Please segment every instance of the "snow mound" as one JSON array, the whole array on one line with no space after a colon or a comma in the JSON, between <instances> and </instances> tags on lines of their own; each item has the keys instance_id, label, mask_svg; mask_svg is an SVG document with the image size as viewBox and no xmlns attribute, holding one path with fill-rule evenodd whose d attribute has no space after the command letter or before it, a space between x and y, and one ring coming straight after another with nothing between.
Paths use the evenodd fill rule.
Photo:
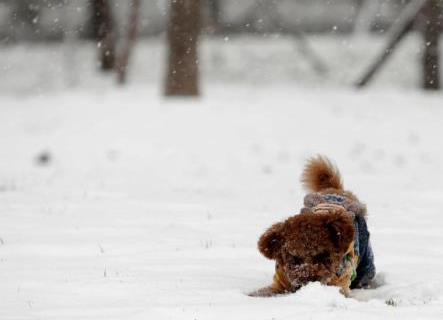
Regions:
<instances>
[{"instance_id":1,"label":"snow mound","mask_svg":"<svg viewBox=\"0 0 443 320\"><path fill-rule=\"evenodd\" d=\"M373 289L359 290L353 290L352 297L360 301L374 302L379 302L384 303L389 306L397 307L414 306L426 304L441 299L442 293L442 283L437 282L433 282L428 279L423 279L422 281L418 281L402 283L401 281L386 281L390 276L382 272L377 275L376 282L378 282L379 286Z\"/></svg>"},{"instance_id":2,"label":"snow mound","mask_svg":"<svg viewBox=\"0 0 443 320\"><path fill-rule=\"evenodd\" d=\"M313 282L303 287L298 291L294 294L292 299L295 299L298 304L309 305L313 307L324 307L341 308L345 308L348 306L358 304L358 301L352 299L348 299L343 295L339 291L339 287L329 286L325 286L318 282Z\"/></svg>"}]
</instances>

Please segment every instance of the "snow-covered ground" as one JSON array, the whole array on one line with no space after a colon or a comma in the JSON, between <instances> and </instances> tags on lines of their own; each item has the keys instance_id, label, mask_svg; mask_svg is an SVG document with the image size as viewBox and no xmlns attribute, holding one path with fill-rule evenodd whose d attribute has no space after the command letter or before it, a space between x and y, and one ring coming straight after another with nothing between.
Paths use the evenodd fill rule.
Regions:
<instances>
[{"instance_id":1,"label":"snow-covered ground","mask_svg":"<svg viewBox=\"0 0 443 320\"><path fill-rule=\"evenodd\" d=\"M359 91L344 88L308 87L286 81L256 85L251 81L240 83L208 82L201 100L163 100L156 85L146 82L121 89L97 85L88 77L89 89L86 85L71 89L37 88L37 92L19 88L20 80L10 91L3 82L0 116L0 319L324 319L443 319L443 150L441 144L443 109L443 96L397 87ZM335 160L343 173L345 185L369 205L369 222L378 271L379 288L352 292L352 298L343 298L335 288L312 284L291 295L273 298L250 298L246 293L270 283L274 264L260 255L256 248L257 237L272 223L298 212L304 195L298 180L306 157L322 152ZM30 54L17 48L16 56ZM46 163L37 160L44 155L50 160Z\"/></svg>"}]
</instances>

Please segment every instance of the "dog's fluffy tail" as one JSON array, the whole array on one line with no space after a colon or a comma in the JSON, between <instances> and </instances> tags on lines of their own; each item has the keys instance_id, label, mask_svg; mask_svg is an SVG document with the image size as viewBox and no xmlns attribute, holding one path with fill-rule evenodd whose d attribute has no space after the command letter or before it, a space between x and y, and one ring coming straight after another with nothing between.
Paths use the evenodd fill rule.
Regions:
<instances>
[{"instance_id":1,"label":"dog's fluffy tail","mask_svg":"<svg viewBox=\"0 0 443 320\"><path fill-rule=\"evenodd\" d=\"M338 169L328 158L324 156L319 155L309 159L307 163L303 172L301 180L304 188L310 192L317 192L321 191L325 189L332 188L340 190L343 190L343 186L341 177L340 173Z\"/></svg>"}]
</instances>

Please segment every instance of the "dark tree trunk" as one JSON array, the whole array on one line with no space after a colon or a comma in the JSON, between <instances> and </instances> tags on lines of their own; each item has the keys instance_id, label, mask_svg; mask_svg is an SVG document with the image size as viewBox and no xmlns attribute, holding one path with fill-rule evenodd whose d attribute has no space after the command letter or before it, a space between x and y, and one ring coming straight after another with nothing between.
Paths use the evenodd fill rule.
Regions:
<instances>
[{"instance_id":1,"label":"dark tree trunk","mask_svg":"<svg viewBox=\"0 0 443 320\"><path fill-rule=\"evenodd\" d=\"M111 6L110 5L109 0L92 0L92 22L93 34L97 41L97 45L99 49L99 60L101 69L105 71L110 71L114 69L115 63L115 41L116 39L114 29L114 24Z\"/></svg>"},{"instance_id":2,"label":"dark tree trunk","mask_svg":"<svg viewBox=\"0 0 443 320\"><path fill-rule=\"evenodd\" d=\"M209 17L208 26L209 32L215 34L220 32L221 31L220 10L220 1L218 0L207 0L208 2L208 19Z\"/></svg>"},{"instance_id":3,"label":"dark tree trunk","mask_svg":"<svg viewBox=\"0 0 443 320\"><path fill-rule=\"evenodd\" d=\"M166 81L165 95L170 96L195 96L199 95L199 78L198 43L198 39L200 31L200 21L201 17L200 10L200 0L171 0L170 9L170 15L168 27L168 37L169 57Z\"/></svg>"},{"instance_id":4,"label":"dark tree trunk","mask_svg":"<svg viewBox=\"0 0 443 320\"><path fill-rule=\"evenodd\" d=\"M140 14L141 0L132 0L131 5L128 28L127 38L125 47L124 47L121 55L118 60L117 66L118 82L120 84L126 83L128 65L132 50L135 44L137 36Z\"/></svg>"},{"instance_id":5,"label":"dark tree trunk","mask_svg":"<svg viewBox=\"0 0 443 320\"><path fill-rule=\"evenodd\" d=\"M425 20L424 31L423 73L423 89L436 90L440 89L440 56L439 41L441 29L441 21L442 5L440 0L429 0L424 11Z\"/></svg>"}]
</instances>

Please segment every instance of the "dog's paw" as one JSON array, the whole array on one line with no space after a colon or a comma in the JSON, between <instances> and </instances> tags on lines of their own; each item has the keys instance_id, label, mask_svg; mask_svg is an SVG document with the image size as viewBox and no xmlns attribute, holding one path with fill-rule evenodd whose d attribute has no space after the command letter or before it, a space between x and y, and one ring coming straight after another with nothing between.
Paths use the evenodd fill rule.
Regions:
<instances>
[{"instance_id":1,"label":"dog's paw","mask_svg":"<svg viewBox=\"0 0 443 320\"><path fill-rule=\"evenodd\" d=\"M268 286L254 291L248 294L248 296L253 297L271 297L276 295L279 293L276 293L272 286Z\"/></svg>"}]
</instances>

